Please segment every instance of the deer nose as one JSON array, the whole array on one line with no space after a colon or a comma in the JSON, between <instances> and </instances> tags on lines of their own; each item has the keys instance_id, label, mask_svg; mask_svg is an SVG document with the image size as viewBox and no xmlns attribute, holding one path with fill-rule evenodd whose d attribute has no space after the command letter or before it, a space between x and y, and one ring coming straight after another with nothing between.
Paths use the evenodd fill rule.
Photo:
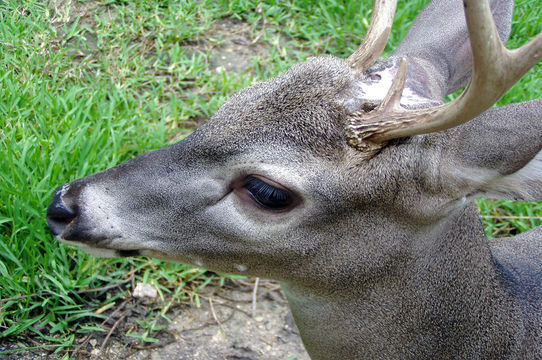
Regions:
<instances>
[{"instance_id":1,"label":"deer nose","mask_svg":"<svg viewBox=\"0 0 542 360\"><path fill-rule=\"evenodd\" d=\"M48 208L47 213L47 220L49 227L54 235L56 236L60 235L71 222L76 218L77 214L76 209L69 208L65 203L62 197L64 192L62 187L56 190L53 198Z\"/></svg>"}]
</instances>

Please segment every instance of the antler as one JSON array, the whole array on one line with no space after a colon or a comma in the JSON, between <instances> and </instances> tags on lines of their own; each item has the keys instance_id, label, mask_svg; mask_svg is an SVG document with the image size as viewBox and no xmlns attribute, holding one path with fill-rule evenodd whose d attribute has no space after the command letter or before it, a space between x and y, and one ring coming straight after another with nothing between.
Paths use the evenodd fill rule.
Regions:
<instances>
[{"instance_id":1,"label":"antler","mask_svg":"<svg viewBox=\"0 0 542 360\"><path fill-rule=\"evenodd\" d=\"M406 60L402 59L401 64L388 95L376 109L370 112L361 111L351 115L350 123L347 129L347 136L349 144L364 151L380 148L387 140L433 132L454 127L466 122L481 114L495 103L531 68L542 58L542 32L526 44L516 50L508 50L502 43L493 20L488 0L464 0L465 10L473 57L473 72L471 80L465 91L457 98L449 103L429 108L410 110L402 108L399 103L404 86L407 70Z\"/></svg>"},{"instance_id":2,"label":"antler","mask_svg":"<svg viewBox=\"0 0 542 360\"><path fill-rule=\"evenodd\" d=\"M375 0L374 8L370 26L362 43L358 49L350 56L346 60L352 67L362 72L375 62L380 56L384 50L388 40L392 27L394 17L396 10L396 0Z\"/></svg>"}]
</instances>

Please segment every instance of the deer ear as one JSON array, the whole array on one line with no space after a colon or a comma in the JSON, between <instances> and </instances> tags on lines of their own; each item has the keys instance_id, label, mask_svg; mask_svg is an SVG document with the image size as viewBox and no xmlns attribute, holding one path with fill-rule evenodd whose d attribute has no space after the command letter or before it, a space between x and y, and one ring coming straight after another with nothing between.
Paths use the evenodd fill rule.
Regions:
<instances>
[{"instance_id":1,"label":"deer ear","mask_svg":"<svg viewBox=\"0 0 542 360\"><path fill-rule=\"evenodd\" d=\"M466 84L470 77L472 68L472 55L464 11L463 2L459 0L437 0L430 3L418 16L403 41L395 52L394 56L407 58L409 65L409 71L414 73L407 82L407 86L426 98L441 101L444 96L458 90ZM503 43L507 41L511 27L513 7L513 1L507 0L493 0L490 4L496 26ZM428 88L427 83L433 85Z\"/></svg>"},{"instance_id":2,"label":"deer ear","mask_svg":"<svg viewBox=\"0 0 542 360\"><path fill-rule=\"evenodd\" d=\"M446 139L444 163L446 177L459 188L461 193L473 196L530 201L542 200L542 99L514 104L488 110L482 115L463 125L445 132Z\"/></svg>"}]
</instances>

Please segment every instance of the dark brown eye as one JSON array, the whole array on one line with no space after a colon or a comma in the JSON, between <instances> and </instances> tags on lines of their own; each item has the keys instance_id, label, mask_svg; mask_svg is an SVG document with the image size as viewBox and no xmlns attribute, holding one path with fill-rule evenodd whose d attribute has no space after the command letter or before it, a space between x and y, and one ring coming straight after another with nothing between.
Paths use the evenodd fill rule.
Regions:
<instances>
[{"instance_id":1,"label":"dark brown eye","mask_svg":"<svg viewBox=\"0 0 542 360\"><path fill-rule=\"evenodd\" d=\"M250 195L254 201L264 208L272 210L282 210L286 209L292 205L294 201L294 197L288 190L274 186L254 176L249 176L246 181L244 187Z\"/></svg>"}]
</instances>

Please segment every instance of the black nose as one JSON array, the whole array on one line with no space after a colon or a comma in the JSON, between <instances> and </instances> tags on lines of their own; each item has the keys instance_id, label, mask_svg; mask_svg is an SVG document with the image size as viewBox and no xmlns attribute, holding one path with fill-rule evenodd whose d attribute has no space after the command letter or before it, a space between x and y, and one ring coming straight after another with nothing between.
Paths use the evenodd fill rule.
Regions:
<instances>
[{"instance_id":1,"label":"black nose","mask_svg":"<svg viewBox=\"0 0 542 360\"><path fill-rule=\"evenodd\" d=\"M58 188L55 192L55 194L48 208L47 213L47 221L50 228L52 232L55 236L60 235L64 230L71 222L72 220L76 218L77 214L75 209L71 209L67 206L62 198L62 188Z\"/></svg>"}]
</instances>

